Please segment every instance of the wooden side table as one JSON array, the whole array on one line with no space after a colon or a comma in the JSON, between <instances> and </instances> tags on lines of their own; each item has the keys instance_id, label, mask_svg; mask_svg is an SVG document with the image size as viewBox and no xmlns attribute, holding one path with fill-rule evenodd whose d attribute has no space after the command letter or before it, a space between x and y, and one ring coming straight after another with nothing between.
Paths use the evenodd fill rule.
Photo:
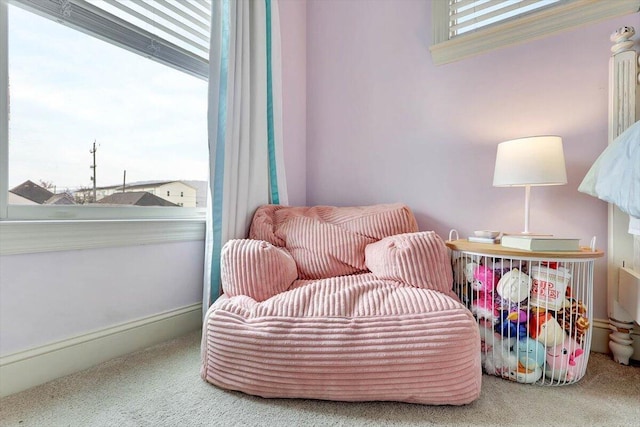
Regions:
<instances>
[{"instance_id":1,"label":"wooden side table","mask_svg":"<svg viewBox=\"0 0 640 427\"><path fill-rule=\"evenodd\" d=\"M537 252L507 248L497 244L476 243L461 239L445 242L451 250L455 292L477 319L481 338L481 354L483 369L487 374L495 375L521 383L544 385L563 385L577 382L584 376L588 361L592 335L592 293L594 261L603 255L602 251L585 248L579 251Z\"/></svg>"}]
</instances>

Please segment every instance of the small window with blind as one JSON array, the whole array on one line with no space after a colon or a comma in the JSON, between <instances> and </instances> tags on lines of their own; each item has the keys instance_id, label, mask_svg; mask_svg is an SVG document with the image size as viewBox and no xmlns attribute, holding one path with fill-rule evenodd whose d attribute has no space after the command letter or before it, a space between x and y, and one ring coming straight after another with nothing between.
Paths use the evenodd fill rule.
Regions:
<instances>
[{"instance_id":1,"label":"small window with blind","mask_svg":"<svg viewBox=\"0 0 640 427\"><path fill-rule=\"evenodd\" d=\"M205 204L197 205L196 200L205 200L208 175L207 94L210 0L166 1L94 0L90 1L11 0L0 13L4 15L7 46L1 53L9 74L0 72L9 102L0 144L4 145L0 166L7 171L0 186L5 195L0 219L94 219L203 217ZM189 188L191 202L178 204L172 201L167 186Z\"/></svg>"},{"instance_id":2,"label":"small window with blind","mask_svg":"<svg viewBox=\"0 0 640 427\"><path fill-rule=\"evenodd\" d=\"M450 3L449 33L449 37L453 37L501 22L521 16L559 2L561 0L545 0L531 1L509 0L455 0Z\"/></svg>"},{"instance_id":3,"label":"small window with blind","mask_svg":"<svg viewBox=\"0 0 640 427\"><path fill-rule=\"evenodd\" d=\"M599 21L626 14L637 12L640 6L640 0L593 1L589 0L432 0L433 43L430 49L434 63L438 65L451 62L491 50L535 39L584 24Z\"/></svg>"}]
</instances>

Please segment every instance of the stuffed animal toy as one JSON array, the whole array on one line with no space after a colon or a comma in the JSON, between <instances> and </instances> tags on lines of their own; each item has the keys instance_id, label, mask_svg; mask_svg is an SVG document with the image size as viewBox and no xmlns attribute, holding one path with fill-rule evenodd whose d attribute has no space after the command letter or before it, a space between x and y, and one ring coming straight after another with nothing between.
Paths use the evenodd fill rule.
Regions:
<instances>
[{"instance_id":1,"label":"stuffed animal toy","mask_svg":"<svg viewBox=\"0 0 640 427\"><path fill-rule=\"evenodd\" d=\"M483 264L493 271L496 278L496 282L505 274L512 268L512 261L498 258L485 258L485 262Z\"/></svg>"},{"instance_id":2,"label":"stuffed animal toy","mask_svg":"<svg viewBox=\"0 0 640 427\"><path fill-rule=\"evenodd\" d=\"M566 299L562 309L556 312L556 318L558 322L568 334L579 342L582 342L584 336L590 325L590 323L586 315L587 310L583 303L574 299Z\"/></svg>"},{"instance_id":3,"label":"stuffed animal toy","mask_svg":"<svg viewBox=\"0 0 640 427\"><path fill-rule=\"evenodd\" d=\"M485 319L489 321L494 324L498 321L499 315L498 311L495 307L493 298L490 294L483 292L479 292L475 294L477 295L476 299L472 302L471 309L472 313L478 320Z\"/></svg>"},{"instance_id":4,"label":"stuffed animal toy","mask_svg":"<svg viewBox=\"0 0 640 427\"><path fill-rule=\"evenodd\" d=\"M529 322L529 336L539 342L546 347L554 347L562 343L566 335L562 327L552 315L544 310L539 309L535 310L532 310Z\"/></svg>"},{"instance_id":5,"label":"stuffed animal toy","mask_svg":"<svg viewBox=\"0 0 640 427\"><path fill-rule=\"evenodd\" d=\"M519 362L515 371L511 371L509 379L516 382L521 383L533 383L539 380L542 376L542 367L535 367L531 369L528 369Z\"/></svg>"},{"instance_id":6,"label":"stuffed animal toy","mask_svg":"<svg viewBox=\"0 0 640 427\"><path fill-rule=\"evenodd\" d=\"M583 359L584 351L578 342L567 336L559 345L552 347L548 347L546 353L546 365L545 376L560 381L574 381L578 379L583 375L586 368L586 364Z\"/></svg>"},{"instance_id":7,"label":"stuffed animal toy","mask_svg":"<svg viewBox=\"0 0 640 427\"><path fill-rule=\"evenodd\" d=\"M485 326L485 320L479 320L478 324L480 335L481 352L483 353L487 351L491 350L494 344L493 335L493 328Z\"/></svg>"},{"instance_id":8,"label":"stuffed animal toy","mask_svg":"<svg viewBox=\"0 0 640 427\"><path fill-rule=\"evenodd\" d=\"M468 283L472 283L474 279L473 277L475 271L479 265L478 263L471 261L466 264L464 271L464 276L465 278Z\"/></svg>"},{"instance_id":9,"label":"stuffed animal toy","mask_svg":"<svg viewBox=\"0 0 640 427\"><path fill-rule=\"evenodd\" d=\"M473 280L473 273L479 264L472 261L470 257L466 256L462 256L455 259L453 263L453 270L455 283L460 284L470 284Z\"/></svg>"},{"instance_id":10,"label":"stuffed animal toy","mask_svg":"<svg viewBox=\"0 0 640 427\"><path fill-rule=\"evenodd\" d=\"M516 347L516 354L519 361L526 370L533 370L536 368L542 368L544 365L547 353L545 351L545 347L539 342L529 337L525 337L517 342Z\"/></svg>"},{"instance_id":11,"label":"stuffed animal toy","mask_svg":"<svg viewBox=\"0 0 640 427\"><path fill-rule=\"evenodd\" d=\"M528 316L526 311L522 310L511 312L504 310L499 313L501 314L495 327L495 331L504 337L520 339L527 337L527 320Z\"/></svg>"},{"instance_id":12,"label":"stuffed animal toy","mask_svg":"<svg viewBox=\"0 0 640 427\"><path fill-rule=\"evenodd\" d=\"M473 300L471 310L474 315L479 319L485 319L489 320L493 323L497 323L499 314L495 306L493 299L493 293L496 282L494 272L490 269L481 265L475 268L473 275L472 289L474 290L475 299Z\"/></svg>"},{"instance_id":13,"label":"stuffed animal toy","mask_svg":"<svg viewBox=\"0 0 640 427\"><path fill-rule=\"evenodd\" d=\"M485 266L481 265L476 267L473 274L473 278L472 287L474 291L480 292L484 292L492 295L494 290L497 283L496 277L494 271Z\"/></svg>"},{"instance_id":14,"label":"stuffed animal toy","mask_svg":"<svg viewBox=\"0 0 640 427\"><path fill-rule=\"evenodd\" d=\"M486 320L487 319L483 319L478 321L478 325L480 334L481 346L481 354L492 350L493 346L501 344L499 340L501 337L496 338L496 334L493 329L493 323Z\"/></svg>"},{"instance_id":15,"label":"stuffed animal toy","mask_svg":"<svg viewBox=\"0 0 640 427\"><path fill-rule=\"evenodd\" d=\"M511 312L519 310L520 306L519 304L502 298L501 296L496 293L494 296L494 301L495 307L499 310L505 310L509 312Z\"/></svg>"},{"instance_id":16,"label":"stuffed animal toy","mask_svg":"<svg viewBox=\"0 0 640 427\"><path fill-rule=\"evenodd\" d=\"M539 380L542 376L543 372L542 368L545 363L546 354L544 346L537 341L526 336L517 342L514 349L518 360L518 366L515 372L514 371L509 379L522 383L533 383Z\"/></svg>"},{"instance_id":17,"label":"stuffed animal toy","mask_svg":"<svg viewBox=\"0 0 640 427\"><path fill-rule=\"evenodd\" d=\"M483 319L478 321L481 343L481 351L484 352L491 351L493 347L501 347L507 351L512 349L516 342L516 337L511 338L505 337L495 331L493 323L485 319Z\"/></svg>"},{"instance_id":18,"label":"stuffed animal toy","mask_svg":"<svg viewBox=\"0 0 640 427\"><path fill-rule=\"evenodd\" d=\"M518 367L518 360L514 352L507 349L501 346L495 346L492 350L482 354L481 356L483 367L486 373L506 378L515 378Z\"/></svg>"},{"instance_id":19,"label":"stuffed animal toy","mask_svg":"<svg viewBox=\"0 0 640 427\"><path fill-rule=\"evenodd\" d=\"M510 309L513 304L517 306L528 298L531 288L532 280L529 276L518 269L514 268L503 275L498 282L496 289L497 293L502 300L501 309Z\"/></svg>"},{"instance_id":20,"label":"stuffed animal toy","mask_svg":"<svg viewBox=\"0 0 640 427\"><path fill-rule=\"evenodd\" d=\"M468 306L471 302L473 298L473 293L470 286L473 281L473 274L478 265L475 261L474 263L471 258L467 256L463 256L455 259L453 266L454 281L455 291L458 296L460 296L463 303Z\"/></svg>"}]
</instances>

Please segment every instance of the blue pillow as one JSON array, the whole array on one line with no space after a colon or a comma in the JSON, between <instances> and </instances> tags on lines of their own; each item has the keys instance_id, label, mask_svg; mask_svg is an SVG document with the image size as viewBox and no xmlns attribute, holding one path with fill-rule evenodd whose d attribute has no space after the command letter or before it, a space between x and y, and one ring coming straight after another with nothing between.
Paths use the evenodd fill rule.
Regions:
<instances>
[{"instance_id":1,"label":"blue pillow","mask_svg":"<svg viewBox=\"0 0 640 427\"><path fill-rule=\"evenodd\" d=\"M616 205L624 212L635 218L640 218L640 121L637 121L613 141L596 160L584 178L578 189L579 191Z\"/></svg>"}]
</instances>

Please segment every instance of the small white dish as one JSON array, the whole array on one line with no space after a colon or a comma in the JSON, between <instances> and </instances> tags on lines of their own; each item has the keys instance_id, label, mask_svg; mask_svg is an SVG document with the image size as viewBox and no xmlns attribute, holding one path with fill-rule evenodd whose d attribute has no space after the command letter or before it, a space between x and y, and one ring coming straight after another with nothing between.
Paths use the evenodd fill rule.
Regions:
<instances>
[{"instance_id":1,"label":"small white dish","mask_svg":"<svg viewBox=\"0 0 640 427\"><path fill-rule=\"evenodd\" d=\"M500 233L499 231L487 230L477 230L479 231L474 231L474 235L478 237L491 238L497 238Z\"/></svg>"}]
</instances>

